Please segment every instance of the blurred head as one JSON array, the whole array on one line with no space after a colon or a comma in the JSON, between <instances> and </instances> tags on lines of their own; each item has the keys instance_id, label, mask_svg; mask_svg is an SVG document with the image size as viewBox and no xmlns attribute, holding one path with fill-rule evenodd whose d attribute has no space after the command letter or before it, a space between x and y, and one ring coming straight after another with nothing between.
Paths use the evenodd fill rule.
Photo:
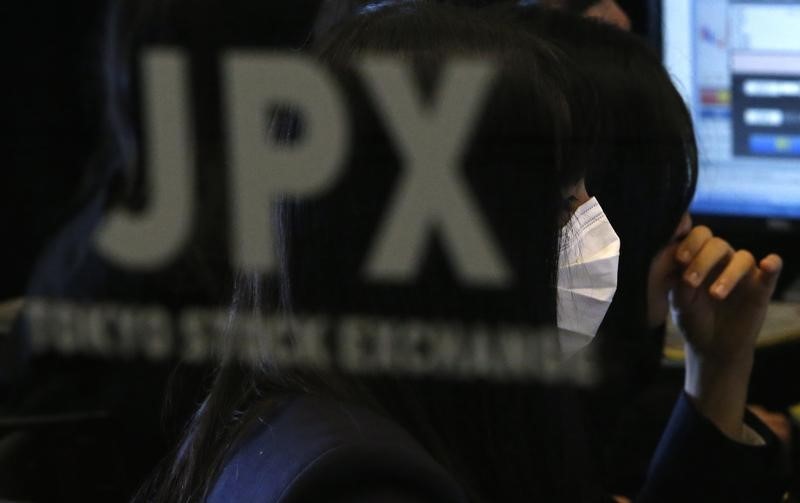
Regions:
<instances>
[{"instance_id":1,"label":"blurred head","mask_svg":"<svg viewBox=\"0 0 800 503\"><path fill-rule=\"evenodd\" d=\"M617 27L626 31L631 30L631 21L627 14L615 0L544 0L538 3L548 7L565 9L570 12L580 14L590 18L594 18ZM533 3L524 1L521 3Z\"/></svg>"},{"instance_id":2,"label":"blurred head","mask_svg":"<svg viewBox=\"0 0 800 503\"><path fill-rule=\"evenodd\" d=\"M615 0L600 0L595 2L583 11L584 15L588 17L597 19L616 26L628 32L631 28L631 23L630 19L626 13L618 4Z\"/></svg>"},{"instance_id":3,"label":"blurred head","mask_svg":"<svg viewBox=\"0 0 800 503\"><path fill-rule=\"evenodd\" d=\"M410 65L422 99L436 106L436 87L443 82L446 66L460 60L477 58L494 64L497 72L461 158L459 170L501 243L516 243L502 250L520 279L519 297L509 296L503 307L449 290L436 251L427 256L420 282L429 285L430 294L415 290L409 298L392 293L385 301L442 316L465 317L465 312L507 321L522 315L538 325L555 327L555 280L563 217L586 199L583 179L590 162L597 122L578 110L595 108L594 96L573 66L555 48L536 37L510 30L485 18L481 12L425 2L372 3L334 29L321 45L322 58L342 75L369 57L390 56ZM569 420L561 425L546 424L540 410L547 401L531 386L494 386L487 383L424 383L424 389L395 383L381 387L375 398L421 440L446 465L482 497L493 493L497 500L514 500L523 495L549 495L554 486L568 492L582 489L554 481L581 472L563 467L557 453L569 451L565 444ZM354 116L355 144L350 167L366 181L381 169L396 170L396 154L386 140L386 128L368 114ZM304 213L304 226L315 231L311 238L301 226L289 225L298 240L315 239L314 249L325 245L319 240L329 233L331 243L343 234L336 223L314 224L313 208L297 205L289 213ZM314 288L314 282L302 273L309 270L310 260L289 265L294 305L304 305L306 296L299 289ZM373 187L353 190L354 212L371 207L370 198L386 201L391 194ZM347 296L352 276L339 276L337 297ZM493 462L476 467L469 452L484 452ZM329 245L331 252L329 270L344 262ZM558 400L554 401L553 417L562 417ZM341 225L351 225L359 216L355 213ZM472 424L465 425L458 417L473 417ZM370 296L379 303L380 291ZM532 433L519 438L521 429ZM492 441L484 434L492 431ZM420 414L428 418L420 423Z\"/></svg>"},{"instance_id":4,"label":"blurred head","mask_svg":"<svg viewBox=\"0 0 800 503\"><path fill-rule=\"evenodd\" d=\"M30 277L43 255L57 249L60 256L48 258L54 263L47 274L58 274L63 281L73 272L88 244L88 231L99 218L99 204L95 200L106 187L116 167L116 146L108 134L109 119L105 105L106 89L104 79L103 17L107 10L101 1L93 0L72 6L54 2L46 4L47 16L42 15L42 5L14 4L14 39L27 49L17 55L9 75L17 89L7 111L11 127L0 198L6 210L2 218L4 235L8 241L3 254L0 288L0 301L23 295L28 287Z\"/></svg>"},{"instance_id":5,"label":"blurred head","mask_svg":"<svg viewBox=\"0 0 800 503\"><path fill-rule=\"evenodd\" d=\"M561 222L575 207L587 199L583 183L596 129L597 120L578 120L581 107L593 108L593 95L575 70L549 45L522 33L506 31L482 18L479 11L425 2L394 2L372 2L332 32L320 46L321 58L340 73L346 74L369 58L391 56L409 64L422 100L436 107L436 87L441 84L449 65L466 60L481 60L494 66L496 70L491 90L485 98L460 158L462 175L503 242L513 242L512 234L522 232L536 238L521 252L509 249L503 251L516 256L514 267L526 271L521 276L540 293L532 294L542 312L538 322L552 323L552 292L538 289L552 287ZM382 154L391 173L397 169L397 153L384 117L356 114L354 145L350 160L352 167L369 166L373 174ZM376 189L366 188L352 199L363 205ZM348 86L363 92L360 82L348 80ZM370 103L357 103L356 109L369 109ZM426 301L436 304L442 302L432 297ZM522 215L523 205L528 206L528 215ZM334 224L314 228L336 228ZM360 130L361 118L366 126Z\"/></svg>"},{"instance_id":6,"label":"blurred head","mask_svg":"<svg viewBox=\"0 0 800 503\"><path fill-rule=\"evenodd\" d=\"M592 94L576 69L551 45L534 36L511 30L476 11L424 2L394 2L389 5L372 5L337 26L320 46L321 57L344 92L350 117L351 145L344 176L337 183L336 194L305 201L285 200L276 212L281 273L275 277L254 279L238 291L236 309L277 309L317 312L347 313L357 300L366 313L396 313L400 316L506 323L524 322L551 328L556 324L555 288L559 241L566 202L583 195L582 184L596 133L596 120L582 117L581 108L595 108ZM574 451L576 414L562 411L558 395L546 386L514 383L498 384L477 379L460 381L389 376L384 378L318 375L265 365L248 369L232 364L222 367L210 394L189 429L176 465L160 483L161 495L179 491L190 499L207 492L228 448L239 438L250 407L272 392L323 392L375 405L405 427L480 500L580 500L587 484L567 481L584 477L578 460L563 453ZM383 56L400 63L404 75L418 90L418 97L435 111L438 89L452 64L468 61L488 63L496 69L454 170L499 244L517 281L500 295L485 288L465 289L452 274L451 256L438 238L433 240L419 263L417 277L409 287L365 284L362 272L365 252L380 226L398 187L407 181L405 159L386 118L376 111L374 98L364 84L363 61ZM302 126L289 109L272 132L291 143ZM425 148L437 149L435 137L426 140ZM433 186L426 197L444 197Z\"/></svg>"}]
</instances>

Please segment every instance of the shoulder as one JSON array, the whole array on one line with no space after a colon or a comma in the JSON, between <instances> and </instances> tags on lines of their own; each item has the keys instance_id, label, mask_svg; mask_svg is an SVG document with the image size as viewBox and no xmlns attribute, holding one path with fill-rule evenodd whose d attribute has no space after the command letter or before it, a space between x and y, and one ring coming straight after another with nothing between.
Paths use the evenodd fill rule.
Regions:
<instances>
[{"instance_id":1,"label":"shoulder","mask_svg":"<svg viewBox=\"0 0 800 503\"><path fill-rule=\"evenodd\" d=\"M287 399L269 419L260 424L247 440L240 445L226 463L209 496L209 502L242 501L277 503L323 501L350 503L372 501L410 503L464 501L460 488L411 436L395 423L367 409L328 399L308 396L294 396Z\"/></svg>"}]
</instances>

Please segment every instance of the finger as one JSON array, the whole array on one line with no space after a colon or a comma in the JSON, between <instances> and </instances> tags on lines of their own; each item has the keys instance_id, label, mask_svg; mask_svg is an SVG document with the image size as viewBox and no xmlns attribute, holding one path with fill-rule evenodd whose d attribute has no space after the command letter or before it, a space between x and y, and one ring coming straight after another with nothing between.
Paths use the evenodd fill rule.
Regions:
<instances>
[{"instance_id":1,"label":"finger","mask_svg":"<svg viewBox=\"0 0 800 503\"><path fill-rule=\"evenodd\" d=\"M684 265L688 265L700 250L705 243L713 237L713 234L709 228L705 226L698 226L693 228L681 243L676 252L676 259Z\"/></svg>"},{"instance_id":2,"label":"finger","mask_svg":"<svg viewBox=\"0 0 800 503\"><path fill-rule=\"evenodd\" d=\"M724 269L709 288L709 293L714 297L720 300L725 299L728 295L738 284L743 278L755 270L756 262L752 254L746 250L739 250L734 253L730 261Z\"/></svg>"},{"instance_id":3,"label":"finger","mask_svg":"<svg viewBox=\"0 0 800 503\"><path fill-rule=\"evenodd\" d=\"M759 264L759 268L763 270L762 271L771 273L772 274L778 274L782 271L783 263L782 258L778 255L773 253L762 259Z\"/></svg>"},{"instance_id":4,"label":"finger","mask_svg":"<svg viewBox=\"0 0 800 503\"><path fill-rule=\"evenodd\" d=\"M772 430L779 439L784 442L787 443L791 441L791 426L788 418L783 414L769 411L759 406L748 405L748 407L753 414Z\"/></svg>"},{"instance_id":5,"label":"finger","mask_svg":"<svg viewBox=\"0 0 800 503\"><path fill-rule=\"evenodd\" d=\"M685 282L694 287L699 287L713 269L732 256L734 252L732 247L724 240L717 237L713 237L705 243L684 271L683 278Z\"/></svg>"},{"instance_id":6,"label":"finger","mask_svg":"<svg viewBox=\"0 0 800 503\"><path fill-rule=\"evenodd\" d=\"M769 292L770 296L774 290L783 267L783 262L781 257L776 254L771 254L759 261L758 282Z\"/></svg>"}]
</instances>

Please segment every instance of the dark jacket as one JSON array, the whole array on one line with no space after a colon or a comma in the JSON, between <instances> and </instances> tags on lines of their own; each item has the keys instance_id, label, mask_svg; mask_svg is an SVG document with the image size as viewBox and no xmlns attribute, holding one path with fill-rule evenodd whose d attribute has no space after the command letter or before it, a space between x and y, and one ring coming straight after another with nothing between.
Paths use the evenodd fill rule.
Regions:
<instances>
[{"instance_id":1,"label":"dark jacket","mask_svg":"<svg viewBox=\"0 0 800 503\"><path fill-rule=\"evenodd\" d=\"M454 479L407 433L393 422L365 409L325 399L306 396L296 396L286 401L281 408L234 452L212 489L208 502L213 503L235 501L271 503L320 502L366 502L429 503L467 502L464 493ZM755 447L739 444L727 438L697 411L686 396L681 394L652 463L647 483L636 501L642 503L669 502L761 502L780 501L783 490L775 474L781 463L778 441L767 428L753 416L748 416L747 423L767 441L765 446Z\"/></svg>"}]
</instances>

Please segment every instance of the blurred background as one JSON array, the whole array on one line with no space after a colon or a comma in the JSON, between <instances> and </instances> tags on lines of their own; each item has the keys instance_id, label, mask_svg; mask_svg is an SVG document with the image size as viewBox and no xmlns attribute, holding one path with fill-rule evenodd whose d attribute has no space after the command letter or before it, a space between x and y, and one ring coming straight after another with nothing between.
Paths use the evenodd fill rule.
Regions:
<instances>
[{"instance_id":1,"label":"blurred background","mask_svg":"<svg viewBox=\"0 0 800 503\"><path fill-rule=\"evenodd\" d=\"M774 313L767 323L752 385L755 401L784 411L800 401L800 385L793 376L794 364L800 357L800 188L800 0L618 0L631 19L633 31L646 38L660 54L691 109L700 146L701 176L692 211L695 222L707 224L737 247L748 248L758 256L774 251L784 256L787 266L776 293ZM173 443L207 383L208 370L205 366L138 360L110 361L81 357L27 354L25 344L3 335L0 344L0 499L27 501L115 501L127 499ZM0 280L0 302L11 301L29 290L30 273L41 261L54 237L90 199L89 172L102 172L109 163L105 88L110 85L132 90L130 109L137 116L135 57L127 79L103 66L111 1L45 2L5 2L1 9L10 57L6 71L4 166L0 194L4 205L2 257L6 267ZM203 118L195 132L198 159L210 165L219 160L219 110L213 105L219 92L213 56L220 47L252 46L297 49L342 6L317 0L201 2L193 2L189 19L175 15L181 9L158 11L162 21L141 35L135 43L187 44L192 57L191 77L207 85L193 90L192 99ZM70 275L48 277L50 290L77 299L95 297L100 288L103 297L141 303L154 299L174 309L185 303L215 305L230 302L220 285L232 282L216 226L211 225L192 231L192 245L165 270L149 274L132 274L106 263L90 249L74 260ZM223 184L220 173L201 168L200 193ZM204 197L204 216L224 212L222 201ZM665 359L680 359L680 341L671 338ZM130 184L134 194L129 205L137 207L136 192L147 170ZM14 324L8 321L1 330L10 333Z\"/></svg>"}]
</instances>

